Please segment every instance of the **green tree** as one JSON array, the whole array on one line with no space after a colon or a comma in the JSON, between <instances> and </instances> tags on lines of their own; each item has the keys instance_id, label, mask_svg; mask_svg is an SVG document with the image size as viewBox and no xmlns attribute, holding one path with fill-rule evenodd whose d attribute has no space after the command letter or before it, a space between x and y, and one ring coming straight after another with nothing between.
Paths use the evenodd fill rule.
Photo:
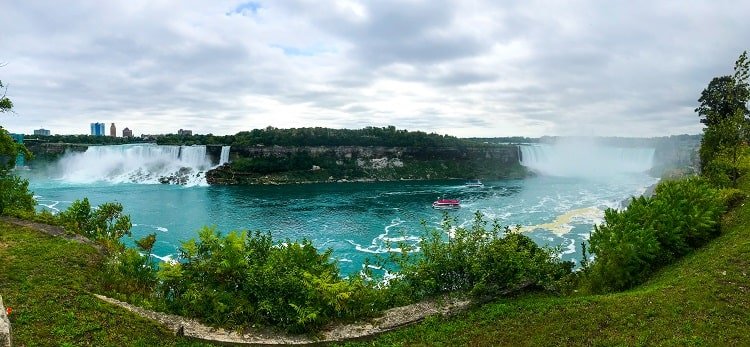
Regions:
<instances>
[{"instance_id":1,"label":"green tree","mask_svg":"<svg viewBox=\"0 0 750 347\"><path fill-rule=\"evenodd\" d=\"M8 131L6 130L0 125L0 174L4 175L6 172L14 167L17 155L21 153L28 156L29 152L25 150L24 146L14 142ZM0 90L2 90L2 96L0 96L0 113L11 112L13 107L13 103L6 95L7 88L0 80Z\"/></svg>"},{"instance_id":2,"label":"green tree","mask_svg":"<svg viewBox=\"0 0 750 347\"><path fill-rule=\"evenodd\" d=\"M13 104L11 100L6 96L7 87L0 81L0 90L1 88L3 94L0 98L0 113L9 112L12 110Z\"/></svg>"},{"instance_id":3,"label":"green tree","mask_svg":"<svg viewBox=\"0 0 750 347\"><path fill-rule=\"evenodd\" d=\"M123 214L123 206L119 203L104 203L93 209L87 197L82 200L77 200L66 210L60 213L60 219L67 231L85 236L90 239L100 241L108 251L113 253L121 251L125 248L119 240L125 236L131 236L130 230L132 226L129 215Z\"/></svg>"},{"instance_id":4,"label":"green tree","mask_svg":"<svg viewBox=\"0 0 750 347\"><path fill-rule=\"evenodd\" d=\"M12 174L0 174L0 215L6 214L10 212L33 212L36 204L32 194L28 189L28 181Z\"/></svg>"},{"instance_id":5,"label":"green tree","mask_svg":"<svg viewBox=\"0 0 750 347\"><path fill-rule=\"evenodd\" d=\"M700 150L701 172L715 183L722 185L734 184L740 175L738 167L740 155L747 142L750 117L748 102L750 98L750 88L748 83L750 67L750 61L747 56L747 52L743 52L735 63L734 74L714 78L702 92L699 99L700 105L695 110L701 118L701 123L706 124Z\"/></svg>"},{"instance_id":6,"label":"green tree","mask_svg":"<svg viewBox=\"0 0 750 347\"><path fill-rule=\"evenodd\" d=\"M16 159L19 153L24 154L27 158L31 155L22 144L15 143L7 130L0 126L0 215L12 212L33 212L35 204L32 193L28 189L28 181L20 178L11 172L15 165ZM13 103L7 98L5 92L6 88L0 80L0 90L2 90L2 96L0 96L0 113L3 113L12 111Z\"/></svg>"}]
</instances>

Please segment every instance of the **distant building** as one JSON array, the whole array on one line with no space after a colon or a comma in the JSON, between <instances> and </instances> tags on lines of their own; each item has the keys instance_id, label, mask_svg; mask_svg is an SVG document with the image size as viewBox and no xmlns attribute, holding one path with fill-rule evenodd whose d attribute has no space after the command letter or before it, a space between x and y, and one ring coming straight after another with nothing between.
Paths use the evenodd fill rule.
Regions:
<instances>
[{"instance_id":1,"label":"distant building","mask_svg":"<svg viewBox=\"0 0 750 347\"><path fill-rule=\"evenodd\" d=\"M100 123L96 122L98 123L90 123L91 131L91 135L94 136L104 136L105 134L105 125L104 123Z\"/></svg>"},{"instance_id":2,"label":"distant building","mask_svg":"<svg viewBox=\"0 0 750 347\"><path fill-rule=\"evenodd\" d=\"M181 136L191 136L192 134L192 130L180 129L179 128L178 135Z\"/></svg>"},{"instance_id":3,"label":"distant building","mask_svg":"<svg viewBox=\"0 0 750 347\"><path fill-rule=\"evenodd\" d=\"M133 137L133 133L128 127L124 128L122 132L122 136L126 138L131 138Z\"/></svg>"},{"instance_id":4,"label":"distant building","mask_svg":"<svg viewBox=\"0 0 750 347\"><path fill-rule=\"evenodd\" d=\"M37 129L33 131L34 136L35 135L44 136L50 136L50 130L45 129L41 128L42 129Z\"/></svg>"},{"instance_id":5,"label":"distant building","mask_svg":"<svg viewBox=\"0 0 750 347\"><path fill-rule=\"evenodd\" d=\"M116 137L116 127L114 123L111 123L110 130L110 136L112 137Z\"/></svg>"}]
</instances>

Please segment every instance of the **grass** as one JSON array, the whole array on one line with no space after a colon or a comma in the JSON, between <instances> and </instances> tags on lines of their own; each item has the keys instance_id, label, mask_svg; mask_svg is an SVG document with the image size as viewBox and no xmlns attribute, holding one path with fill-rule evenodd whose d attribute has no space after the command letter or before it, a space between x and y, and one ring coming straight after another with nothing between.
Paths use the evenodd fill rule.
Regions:
<instances>
[{"instance_id":1,"label":"grass","mask_svg":"<svg viewBox=\"0 0 750 347\"><path fill-rule=\"evenodd\" d=\"M376 337L371 340L346 344L351 346L366 345L514 345L558 346L562 345L625 346L652 345L683 346L750 345L750 200L724 216L722 235L708 245L660 271L648 282L632 290L616 294L566 297L531 294L500 300L471 310L451 318L432 318L421 324ZM49 236L33 230L0 223L0 292L7 306L13 307L11 318L16 346L70 345L111 346L199 346L198 342L176 337L154 323L97 300L89 293L100 292L97 281L101 257L92 247ZM745 182L743 191L750 192L750 182Z\"/></svg>"},{"instance_id":2,"label":"grass","mask_svg":"<svg viewBox=\"0 0 750 347\"><path fill-rule=\"evenodd\" d=\"M12 307L11 321L13 332L14 345L23 346L198 346L198 343L176 337L153 322L135 316L127 311L102 302L89 294L99 292L97 272L101 263L101 257L93 247L50 236L37 231L0 222L0 292L6 306Z\"/></svg>"},{"instance_id":3,"label":"grass","mask_svg":"<svg viewBox=\"0 0 750 347\"><path fill-rule=\"evenodd\" d=\"M502 300L479 307L452 318L434 318L422 324L377 337L375 340L347 344L351 346L364 345L510 345L549 346L572 345L615 346L663 345L668 346L750 346L750 200L726 215L722 223L723 234L708 245L660 271L648 282L632 290L616 294L566 297L555 297L532 294Z\"/></svg>"}]
</instances>

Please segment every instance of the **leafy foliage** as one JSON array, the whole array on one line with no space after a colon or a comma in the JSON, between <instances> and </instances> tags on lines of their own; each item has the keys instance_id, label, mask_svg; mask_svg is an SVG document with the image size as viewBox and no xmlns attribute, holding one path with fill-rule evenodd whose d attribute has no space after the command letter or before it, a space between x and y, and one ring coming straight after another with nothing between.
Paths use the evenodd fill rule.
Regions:
<instances>
[{"instance_id":1,"label":"leafy foliage","mask_svg":"<svg viewBox=\"0 0 750 347\"><path fill-rule=\"evenodd\" d=\"M356 276L347 280L340 278L336 264L330 260L331 250L320 253L309 241L274 243L269 234L241 232L231 232L224 236L214 229L206 227L199 232L199 240L192 239L181 244L181 263L164 263L159 271L159 290L168 307L178 314L201 318L210 323L222 325L241 325L249 323L260 323L274 325L293 331L308 331L336 318L344 318L370 314L377 309L369 296L374 292L362 279Z\"/></svg>"},{"instance_id":2,"label":"leafy foliage","mask_svg":"<svg viewBox=\"0 0 750 347\"><path fill-rule=\"evenodd\" d=\"M0 174L7 174L7 172L15 167L17 156L22 155L28 159L32 157L31 153L26 148L23 144L17 143L14 141L9 132L0 125Z\"/></svg>"},{"instance_id":3,"label":"leafy foliage","mask_svg":"<svg viewBox=\"0 0 750 347\"><path fill-rule=\"evenodd\" d=\"M6 88L4 84L0 80L0 90L2 90L2 96L0 96L0 113L9 112L11 111L13 107L13 103L10 99L6 97L6 93L5 92Z\"/></svg>"},{"instance_id":4,"label":"leafy foliage","mask_svg":"<svg viewBox=\"0 0 750 347\"><path fill-rule=\"evenodd\" d=\"M112 145L136 143L141 143L146 142L145 139L138 137L119 137L105 136L83 135L33 135L33 139L43 143L58 143L81 144Z\"/></svg>"},{"instance_id":5,"label":"leafy foliage","mask_svg":"<svg viewBox=\"0 0 750 347\"><path fill-rule=\"evenodd\" d=\"M701 122L706 125L700 151L701 167L702 174L716 185L724 187L736 184L737 179L740 175L738 164L742 153L747 146L749 132L750 112L747 105L750 100L750 61L747 56L747 52L743 52L735 63L734 74L730 76L715 77L702 92L699 100L700 106L695 110L701 118Z\"/></svg>"},{"instance_id":6,"label":"leafy foliage","mask_svg":"<svg viewBox=\"0 0 750 347\"><path fill-rule=\"evenodd\" d=\"M440 147L463 146L467 145L476 146L480 144L450 136L418 131L397 130L393 125L386 127L368 127L361 129L335 129L319 127L282 129L271 127L240 132L234 135L223 136L203 135L195 135L189 136L172 134L157 137L157 144L215 144L256 146L254 145L274 146L366 146L415 147Z\"/></svg>"},{"instance_id":7,"label":"leafy foliage","mask_svg":"<svg viewBox=\"0 0 750 347\"><path fill-rule=\"evenodd\" d=\"M62 224L68 232L79 234L93 240L98 241L104 245L109 252L121 252L124 248L120 241L123 236L131 236L130 230L132 226L129 215L123 214L123 206L119 203L104 203L93 210L87 197L82 200L75 200L68 209L60 213L59 216Z\"/></svg>"},{"instance_id":8,"label":"leafy foliage","mask_svg":"<svg viewBox=\"0 0 750 347\"><path fill-rule=\"evenodd\" d=\"M11 173L0 173L0 215L7 214L16 214L33 212L36 202L33 197L33 193L28 190L28 181L17 176Z\"/></svg>"},{"instance_id":9,"label":"leafy foliage","mask_svg":"<svg viewBox=\"0 0 750 347\"><path fill-rule=\"evenodd\" d=\"M455 227L446 214L440 229L431 229L419 244L421 255L403 257L396 262L401 266L399 285L406 288L417 299L455 291L468 292L477 297L494 297L507 290L527 285L536 285L549 289L560 289L559 285L571 275L572 263L561 261L554 250L538 246L528 237L506 227L502 233L499 224L494 223L489 230L481 213L477 212L471 228Z\"/></svg>"},{"instance_id":10,"label":"leafy foliage","mask_svg":"<svg viewBox=\"0 0 750 347\"><path fill-rule=\"evenodd\" d=\"M703 179L695 177L685 179L661 182L657 187L654 196L650 198L642 197L633 200L625 211L609 209L605 213L605 223L595 227L590 239L590 251L597 257L589 269L585 269L590 289L597 292L606 292L626 289L642 282L657 268L669 263L706 243L719 234L719 221L726 208L726 198L737 199L733 194L722 194Z\"/></svg>"},{"instance_id":11,"label":"leafy foliage","mask_svg":"<svg viewBox=\"0 0 750 347\"><path fill-rule=\"evenodd\" d=\"M102 284L105 289L119 294L130 295L137 294L148 297L151 293L157 282L157 268L156 264L152 262L150 256L141 255L137 250L130 248L125 248L120 252L116 252L105 259L102 275Z\"/></svg>"}]
</instances>

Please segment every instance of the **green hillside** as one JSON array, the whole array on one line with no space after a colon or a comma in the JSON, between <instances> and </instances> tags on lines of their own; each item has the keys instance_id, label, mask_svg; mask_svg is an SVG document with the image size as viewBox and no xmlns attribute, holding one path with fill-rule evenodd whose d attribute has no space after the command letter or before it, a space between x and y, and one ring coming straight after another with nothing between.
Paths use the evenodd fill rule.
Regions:
<instances>
[{"instance_id":1,"label":"green hillside","mask_svg":"<svg viewBox=\"0 0 750 347\"><path fill-rule=\"evenodd\" d=\"M350 345L502 345L558 346L563 345L583 345L606 346L618 345L719 346L750 346L750 203L745 202L726 215L722 223L723 234L704 247L660 271L648 282L634 289L617 294L564 297L554 297L529 294L497 301L451 318L435 318L419 325L384 335L370 341ZM750 192L748 177L740 184L743 191Z\"/></svg>"}]
</instances>

